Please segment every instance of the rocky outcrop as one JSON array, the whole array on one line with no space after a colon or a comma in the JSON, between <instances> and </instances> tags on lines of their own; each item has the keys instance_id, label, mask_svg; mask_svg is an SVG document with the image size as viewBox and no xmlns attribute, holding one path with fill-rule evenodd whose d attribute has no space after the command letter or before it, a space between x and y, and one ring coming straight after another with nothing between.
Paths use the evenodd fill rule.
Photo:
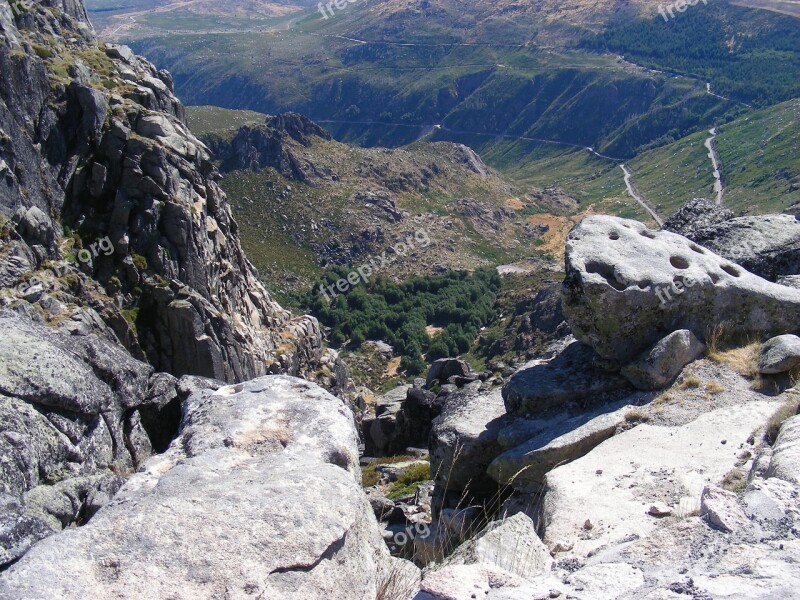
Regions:
<instances>
[{"instance_id":1,"label":"rocky outcrop","mask_svg":"<svg viewBox=\"0 0 800 600\"><path fill-rule=\"evenodd\" d=\"M0 597L62 599L93 597L164 598L176 589L195 598L223 595L233 598L255 597L364 599L377 597L392 578L407 579L412 588L419 574L411 564L390 558L369 505L359 486L358 449L352 415L342 401L303 380L280 376L259 378L244 384L196 391L184 401L181 434L164 454L150 460L126 482L111 504L107 505L85 526L42 541L0 577Z\"/></svg>"},{"instance_id":2,"label":"rocky outcrop","mask_svg":"<svg viewBox=\"0 0 800 600\"><path fill-rule=\"evenodd\" d=\"M697 197L688 203L666 221L663 226L663 230L675 233L696 241L696 237L700 236L702 231L715 227L735 217L732 211L709 200Z\"/></svg>"},{"instance_id":3,"label":"rocky outcrop","mask_svg":"<svg viewBox=\"0 0 800 600\"><path fill-rule=\"evenodd\" d=\"M787 419L782 426L774 447L767 475L771 477L776 477L800 486L800 415Z\"/></svg>"},{"instance_id":4,"label":"rocky outcrop","mask_svg":"<svg viewBox=\"0 0 800 600\"><path fill-rule=\"evenodd\" d=\"M306 117L293 113L287 113L272 117L268 117L264 125L242 127L229 144L216 144L217 158L222 161L222 171L243 170L261 170L269 167L273 168L286 178L304 182L313 185L314 179L325 176L313 164L297 155L292 149L293 143L306 147L319 140L331 140L330 134Z\"/></svg>"},{"instance_id":5,"label":"rocky outcrop","mask_svg":"<svg viewBox=\"0 0 800 600\"><path fill-rule=\"evenodd\" d=\"M497 440L499 432L508 421L500 392L482 393L475 389L466 389L448 397L442 415L433 422L430 440L431 472L434 478L441 501L446 494L461 498L467 489L471 494L492 496L497 490L496 483L487 475L486 470L492 460L503 451Z\"/></svg>"},{"instance_id":6,"label":"rocky outcrop","mask_svg":"<svg viewBox=\"0 0 800 600\"><path fill-rule=\"evenodd\" d=\"M564 286L564 311L576 337L592 347L601 356L617 366L623 366L667 335L677 330L688 329L702 340L717 325L725 322L731 335L760 337L795 331L800 315L800 293L796 290L768 282L681 236L668 232L653 232L639 222L609 217L593 216L586 219L572 231L567 241L566 260L567 271Z\"/></svg>"},{"instance_id":7,"label":"rocky outcrop","mask_svg":"<svg viewBox=\"0 0 800 600\"><path fill-rule=\"evenodd\" d=\"M599 363L598 357L590 347L580 342L573 342L556 357L549 361L536 360L524 366L512 376L503 389L503 396L506 408L509 414L522 417L540 412L573 401L630 388L628 381L617 373L608 372Z\"/></svg>"},{"instance_id":8,"label":"rocky outcrop","mask_svg":"<svg viewBox=\"0 0 800 600\"><path fill-rule=\"evenodd\" d=\"M90 305L128 351L162 371L240 381L270 372L315 374L323 351L318 322L308 317L294 318L268 295L241 249L236 226L206 148L186 128L183 106L173 94L171 77L125 48L97 43L80 2L51 2L33 4L15 18L4 11L0 55L3 76L0 103L0 155L5 175L0 196L0 212L10 219L0 242L0 255L17 263L2 274L4 306L36 304L50 323L60 316L48 293L43 297L18 291L32 275L46 277L54 264L59 270L58 278L78 281L83 291L75 305Z\"/></svg>"},{"instance_id":9,"label":"rocky outcrop","mask_svg":"<svg viewBox=\"0 0 800 600\"><path fill-rule=\"evenodd\" d=\"M753 446L746 443L760 423L764 423L777 408L775 401L755 401L735 409L723 409L706 414L684 426L664 427L645 424L610 439L579 460L560 467L547 474L541 525L545 532L545 543L572 548L572 552L584 556L605 544L618 544L628 537L649 535L655 528L658 522L647 513L649 505L657 500L671 506L673 512L688 516L699 512L701 495L706 483L717 483L736 466L738 453ZM587 518L594 525L590 531L584 528Z\"/></svg>"},{"instance_id":10,"label":"rocky outcrop","mask_svg":"<svg viewBox=\"0 0 800 600\"><path fill-rule=\"evenodd\" d=\"M0 492L9 507L0 526L0 565L18 559L38 539L90 518L122 485L123 475L136 469L155 451L163 450L177 431L180 414L175 378L155 373L152 367L134 359L120 347L100 338L59 332L9 311L0 311L0 427Z\"/></svg>"},{"instance_id":11,"label":"rocky outcrop","mask_svg":"<svg viewBox=\"0 0 800 600\"><path fill-rule=\"evenodd\" d=\"M730 211L717 207L708 201L696 200L682 209L665 224L664 229L680 234L723 257L742 266L749 271L773 282L783 276L800 275L800 223L795 215L771 215L735 217Z\"/></svg>"}]
</instances>

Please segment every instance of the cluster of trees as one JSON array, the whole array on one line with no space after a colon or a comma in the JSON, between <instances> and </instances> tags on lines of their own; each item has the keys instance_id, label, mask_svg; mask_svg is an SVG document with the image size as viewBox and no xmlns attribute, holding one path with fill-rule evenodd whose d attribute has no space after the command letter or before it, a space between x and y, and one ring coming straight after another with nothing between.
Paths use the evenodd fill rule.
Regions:
<instances>
[{"instance_id":1,"label":"cluster of trees","mask_svg":"<svg viewBox=\"0 0 800 600\"><path fill-rule=\"evenodd\" d=\"M794 18L769 12L743 8L723 3L714 3L708 5L698 4L666 21L661 17L610 30L582 42L583 48L621 53L630 60L651 68L688 75L713 83L715 92L762 108L800 95L800 31Z\"/></svg>"},{"instance_id":2,"label":"cluster of trees","mask_svg":"<svg viewBox=\"0 0 800 600\"><path fill-rule=\"evenodd\" d=\"M371 280L368 285L355 286L346 293L332 297L319 291L341 279L346 279L349 271L342 266L327 271L324 279L302 297L301 304L331 330L331 341L357 348L367 340L386 341L392 345L396 354L402 357L402 366L408 374L415 375L425 372L428 362L448 356L455 357L469 351L481 328L491 323L497 317L494 304L502 282L495 268L482 268L472 273L461 271L439 276L416 276L398 284L381 277ZM426 330L429 325L442 328L441 332L429 337Z\"/></svg>"}]
</instances>

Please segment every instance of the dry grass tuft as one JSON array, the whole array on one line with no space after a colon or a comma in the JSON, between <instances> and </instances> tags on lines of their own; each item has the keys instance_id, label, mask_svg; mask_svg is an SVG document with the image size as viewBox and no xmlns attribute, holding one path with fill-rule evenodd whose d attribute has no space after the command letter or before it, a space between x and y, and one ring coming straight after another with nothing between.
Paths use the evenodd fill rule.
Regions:
<instances>
[{"instance_id":1,"label":"dry grass tuft","mask_svg":"<svg viewBox=\"0 0 800 600\"><path fill-rule=\"evenodd\" d=\"M408 568L400 559L392 561L392 568L382 578L378 583L378 587L376 595L376 600L407 600L416 594L419 589L419 577L413 570Z\"/></svg>"},{"instance_id":2,"label":"dry grass tuft","mask_svg":"<svg viewBox=\"0 0 800 600\"><path fill-rule=\"evenodd\" d=\"M705 387L706 391L713 395L722 394L726 389L722 384L717 381L712 381L707 383Z\"/></svg>"},{"instance_id":3,"label":"dry grass tuft","mask_svg":"<svg viewBox=\"0 0 800 600\"><path fill-rule=\"evenodd\" d=\"M767 442L771 445L776 441L782 425L789 418L797 414L800 407L800 399L794 398L785 403L773 415L768 422L764 436Z\"/></svg>"},{"instance_id":4,"label":"dry grass tuft","mask_svg":"<svg viewBox=\"0 0 800 600\"><path fill-rule=\"evenodd\" d=\"M637 409L633 409L626 412L625 418L628 423L645 423L649 421L651 417L641 410Z\"/></svg>"},{"instance_id":5,"label":"dry grass tuft","mask_svg":"<svg viewBox=\"0 0 800 600\"><path fill-rule=\"evenodd\" d=\"M727 473L720 484L720 487L731 492L738 494L744 493L747 483L747 478L744 472L741 469L735 468Z\"/></svg>"},{"instance_id":6,"label":"dry grass tuft","mask_svg":"<svg viewBox=\"0 0 800 600\"><path fill-rule=\"evenodd\" d=\"M681 384L681 389L696 389L702 387L702 381L698 377L694 376L687 376Z\"/></svg>"}]
</instances>

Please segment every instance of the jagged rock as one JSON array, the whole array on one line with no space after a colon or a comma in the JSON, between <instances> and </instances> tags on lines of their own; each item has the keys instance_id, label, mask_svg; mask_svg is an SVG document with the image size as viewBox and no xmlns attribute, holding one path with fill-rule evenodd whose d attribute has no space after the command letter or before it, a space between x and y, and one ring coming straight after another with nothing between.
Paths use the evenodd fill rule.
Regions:
<instances>
[{"instance_id":1,"label":"jagged rock","mask_svg":"<svg viewBox=\"0 0 800 600\"><path fill-rule=\"evenodd\" d=\"M711 228L734 218L734 212L707 199L697 198L689 202L664 223L663 230L675 233L696 241L701 232L707 228Z\"/></svg>"},{"instance_id":2,"label":"jagged rock","mask_svg":"<svg viewBox=\"0 0 800 600\"><path fill-rule=\"evenodd\" d=\"M501 485L508 485L519 491L536 491L541 487L546 473L559 465L570 462L585 455L597 446L614 435L618 427L625 423L627 410L631 407L621 407L619 402L564 421L552 419L539 434L518 446L505 452L492 461L488 469L488 474Z\"/></svg>"},{"instance_id":3,"label":"jagged rock","mask_svg":"<svg viewBox=\"0 0 800 600\"><path fill-rule=\"evenodd\" d=\"M537 413L568 402L619 390L630 389L630 385L626 379L618 374L609 372L596 365L596 356L591 348L579 342L574 342L551 361L536 360L524 366L513 375L501 392L509 415L524 416Z\"/></svg>"},{"instance_id":4,"label":"jagged rock","mask_svg":"<svg viewBox=\"0 0 800 600\"><path fill-rule=\"evenodd\" d=\"M800 364L800 337L795 335L787 334L770 339L763 346L760 353L758 367L761 374L778 374L790 371Z\"/></svg>"},{"instance_id":5,"label":"jagged rock","mask_svg":"<svg viewBox=\"0 0 800 600\"><path fill-rule=\"evenodd\" d=\"M705 351L706 347L690 330L679 330L667 336L633 362L625 366L621 372L638 390L654 390L663 388L674 382L680 374L684 367L700 357Z\"/></svg>"},{"instance_id":6,"label":"jagged rock","mask_svg":"<svg viewBox=\"0 0 800 600\"><path fill-rule=\"evenodd\" d=\"M358 191L351 198L351 202L373 205L385 213L387 220L394 223L401 221L404 217L403 213L397 207L395 201L388 192L380 192Z\"/></svg>"},{"instance_id":7,"label":"jagged rock","mask_svg":"<svg viewBox=\"0 0 800 600\"><path fill-rule=\"evenodd\" d=\"M163 598L176 589L197 598L224 595L313 599L375 597L394 570L413 581L419 574L410 564L390 558L371 510L359 486L357 438L351 413L341 401L306 381L280 376L262 378L238 385L197 392L185 401L181 436L164 455L151 459L88 524L42 541L0 576L0 597L49 599L124 596L131 598Z\"/></svg>"},{"instance_id":8,"label":"jagged rock","mask_svg":"<svg viewBox=\"0 0 800 600\"><path fill-rule=\"evenodd\" d=\"M4 142L0 150L5 182L0 197L0 212L9 215L20 212L18 244L28 244L34 270L61 258L63 226L69 226L84 240L110 238L114 251L80 266L82 293L80 304L89 304L132 354L163 371L203 375L234 382L265 374L277 361L279 373L315 374L321 356L322 335L314 318L293 318L268 295L240 247L237 228L204 146L187 130L183 106L172 93L173 79L124 47L100 45L94 37L81 2L58 3L59 10L33 10L17 22L9 18L0 32L0 57L4 93L0 101L0 128ZM59 56L104 52L103 74L84 60L69 69L73 82L59 83L63 77L49 78L50 65L33 50L38 45ZM135 295L141 318L130 326L119 309L135 310L128 304ZM42 301L35 290L18 296L29 303ZM94 325L83 320L72 327L82 335ZM2 269L0 275L3 284L19 269ZM103 283L104 290L89 291L93 279ZM126 85L110 91L105 84L123 81ZM284 118L286 128L301 134L304 127L294 127ZM111 302L99 299L106 293L114 295Z\"/></svg>"},{"instance_id":9,"label":"jagged rock","mask_svg":"<svg viewBox=\"0 0 800 600\"><path fill-rule=\"evenodd\" d=\"M707 486L702 493L700 514L711 526L726 532L735 532L747 527L749 522L743 510L739 504L737 495L733 493L715 486Z\"/></svg>"},{"instance_id":10,"label":"jagged rock","mask_svg":"<svg viewBox=\"0 0 800 600\"><path fill-rule=\"evenodd\" d=\"M590 345L603 357L619 365L626 364L666 335L680 329L687 329L703 340L708 331L725 320L730 334L744 336L776 335L795 330L800 316L800 291L767 282L681 236L667 232L652 232L639 222L610 217L591 216L581 222L571 233L567 242L564 293L564 311L576 337Z\"/></svg>"},{"instance_id":11,"label":"jagged rock","mask_svg":"<svg viewBox=\"0 0 800 600\"><path fill-rule=\"evenodd\" d=\"M779 529L781 523L788 521L795 523L800 523L800 487L795 483L776 477L771 477L767 479L756 478L748 484L743 499L746 515L764 524L778 524Z\"/></svg>"},{"instance_id":12,"label":"jagged rock","mask_svg":"<svg viewBox=\"0 0 800 600\"><path fill-rule=\"evenodd\" d=\"M471 390L455 392L448 397L441 416L434 421L430 437L431 469L438 491L446 490L457 495L467 489L474 493L493 493L496 489L496 483L487 476L486 470L491 461L503 451L497 440L498 433L507 423L503 401L499 392L481 394Z\"/></svg>"},{"instance_id":13,"label":"jagged rock","mask_svg":"<svg viewBox=\"0 0 800 600\"><path fill-rule=\"evenodd\" d=\"M466 377L470 375L472 371L468 364L464 360L449 358L443 358L435 361L431 366L427 375L425 387L429 388L435 383L446 383L452 376Z\"/></svg>"},{"instance_id":14,"label":"jagged rock","mask_svg":"<svg viewBox=\"0 0 800 600\"><path fill-rule=\"evenodd\" d=\"M800 485L800 414L786 420L782 426L774 446L769 468L767 472L767 477L776 477Z\"/></svg>"},{"instance_id":15,"label":"jagged rock","mask_svg":"<svg viewBox=\"0 0 800 600\"><path fill-rule=\"evenodd\" d=\"M723 257L742 266L749 271L771 281L776 281L779 276L800 275L800 223L794 215L776 215L748 216L735 218L713 219L711 223L703 221L687 228L677 228L677 232ZM665 229L676 230L665 225Z\"/></svg>"},{"instance_id":16,"label":"jagged rock","mask_svg":"<svg viewBox=\"0 0 800 600\"><path fill-rule=\"evenodd\" d=\"M326 176L317 167L293 151L292 144L296 143L306 147L312 144L315 138L319 140L330 140L330 134L306 117L293 113L288 113L269 118L263 125L242 127L229 144L216 144L215 149L218 157L222 162L222 171L239 170L261 170L271 166L285 177L313 185L315 178Z\"/></svg>"},{"instance_id":17,"label":"jagged rock","mask_svg":"<svg viewBox=\"0 0 800 600\"><path fill-rule=\"evenodd\" d=\"M770 418L780 402L752 398L745 404L716 409L680 426L640 425L609 439L581 458L551 471L546 476L540 526L544 531L544 542L550 545L574 546L573 554L584 557L604 545L612 546L635 537L645 538L664 522L647 515L647 508L656 500L676 505L676 517L684 518L699 513L701 496L706 485L719 483L737 464L739 454L754 444L753 431ZM596 525L589 537L582 527L587 517Z\"/></svg>"},{"instance_id":18,"label":"jagged rock","mask_svg":"<svg viewBox=\"0 0 800 600\"><path fill-rule=\"evenodd\" d=\"M58 531L81 519L87 519L112 496L119 484L118 473L135 469L166 436L168 442L177 432L178 422L161 413L175 395L175 378L154 375L152 367L135 360L118 346L92 335L82 336L67 335L9 311L0 312L0 422L0 489L18 503L18 524L6 517L4 530L18 532L1 537L11 545L0 547L0 553L10 559L27 548L25 541ZM161 414L159 426L147 431L153 416Z\"/></svg>"},{"instance_id":19,"label":"jagged rock","mask_svg":"<svg viewBox=\"0 0 800 600\"><path fill-rule=\"evenodd\" d=\"M778 278L777 283L784 286L791 287L795 289L800 289L800 275L791 275L789 276L783 276Z\"/></svg>"}]
</instances>

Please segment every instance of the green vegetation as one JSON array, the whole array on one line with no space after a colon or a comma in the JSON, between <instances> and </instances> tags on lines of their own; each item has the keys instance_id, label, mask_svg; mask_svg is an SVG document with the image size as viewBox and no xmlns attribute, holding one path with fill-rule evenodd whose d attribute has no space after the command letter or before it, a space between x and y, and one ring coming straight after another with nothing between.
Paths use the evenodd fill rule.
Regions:
<instances>
[{"instance_id":1,"label":"green vegetation","mask_svg":"<svg viewBox=\"0 0 800 600\"><path fill-rule=\"evenodd\" d=\"M379 481L380 477L377 471L377 467L382 465L402 463L416 460L415 457L407 455L397 455L397 456L374 459L365 466L361 466L362 478L362 487L370 487L376 485Z\"/></svg>"},{"instance_id":2,"label":"green vegetation","mask_svg":"<svg viewBox=\"0 0 800 600\"><path fill-rule=\"evenodd\" d=\"M419 485L431 479L430 468L430 464L427 463L414 466L409 469L394 482L389 488L387 492L386 497L391 500L395 500L404 496L415 494Z\"/></svg>"},{"instance_id":3,"label":"green vegetation","mask_svg":"<svg viewBox=\"0 0 800 600\"><path fill-rule=\"evenodd\" d=\"M722 165L721 171L725 187L725 204L735 212L746 212L752 214L779 213L800 201L800 100L791 100L740 118L718 127L716 144ZM665 216L672 214L692 198L703 197L710 199L714 198L711 162L704 144L710 133L703 130L666 146L645 153L628 163L634 173L634 182L641 193Z\"/></svg>"},{"instance_id":4,"label":"green vegetation","mask_svg":"<svg viewBox=\"0 0 800 600\"><path fill-rule=\"evenodd\" d=\"M230 140L237 133L240 127L247 125L256 125L264 122L267 115L257 112L245 110L232 110L211 106L191 106L186 108L187 120L191 130L198 137L212 135Z\"/></svg>"},{"instance_id":5,"label":"green vegetation","mask_svg":"<svg viewBox=\"0 0 800 600\"><path fill-rule=\"evenodd\" d=\"M611 30L583 42L583 48L623 53L627 59L651 68L692 76L712 83L716 93L761 107L800 96L800 30L794 17L735 6L727 2L717 1L706 5L698 5L666 22L660 17Z\"/></svg>"},{"instance_id":6,"label":"green vegetation","mask_svg":"<svg viewBox=\"0 0 800 600\"><path fill-rule=\"evenodd\" d=\"M426 351L428 361L448 356L457 356L469 351L480 329L495 320L494 302L502 281L494 268L481 268L472 274L465 272L452 272L444 276L413 277L399 284L380 277L366 284L356 285L345 294L340 294L329 302L320 291L320 287L335 285L338 280L347 278L350 269L339 267L327 272L325 278L304 295L300 302L325 325L331 328L332 342L358 348L365 340L388 341L402 359L401 366L411 376L426 371L427 366L421 355ZM428 326L441 327L442 331L430 336L426 330Z\"/></svg>"}]
</instances>

